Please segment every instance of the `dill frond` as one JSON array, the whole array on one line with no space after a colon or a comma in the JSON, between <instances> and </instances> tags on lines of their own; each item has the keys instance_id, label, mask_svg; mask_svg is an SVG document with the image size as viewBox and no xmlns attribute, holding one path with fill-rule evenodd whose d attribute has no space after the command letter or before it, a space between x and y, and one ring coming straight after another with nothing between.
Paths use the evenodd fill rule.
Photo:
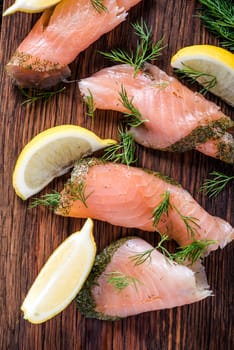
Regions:
<instances>
[{"instance_id":1,"label":"dill frond","mask_svg":"<svg viewBox=\"0 0 234 350\"><path fill-rule=\"evenodd\" d=\"M178 209L177 207L173 206L173 207L179 215L183 221L186 227L187 233L189 238L194 238L197 229L200 228L200 224L199 226L198 221L200 220L195 217L183 215Z\"/></svg>"},{"instance_id":2,"label":"dill frond","mask_svg":"<svg viewBox=\"0 0 234 350\"><path fill-rule=\"evenodd\" d=\"M31 203L29 206L30 209L34 208L40 205L51 207L51 209L54 209L58 207L60 202L61 196L61 195L59 192L55 191L53 191L53 193L43 195L39 198L33 198Z\"/></svg>"},{"instance_id":3,"label":"dill frond","mask_svg":"<svg viewBox=\"0 0 234 350\"><path fill-rule=\"evenodd\" d=\"M159 250L165 257L169 259L169 261L174 261L179 264L183 264L185 261L189 261L191 265L201 258L205 255L210 245L217 243L217 241L213 240L195 240L188 245L183 247L179 247L175 253L170 253L163 245L165 241L168 241L168 236L162 235L160 241L156 247L135 255L128 257L135 262L135 265L140 265L144 263L149 259L151 259L151 255L154 250Z\"/></svg>"},{"instance_id":4,"label":"dill frond","mask_svg":"<svg viewBox=\"0 0 234 350\"><path fill-rule=\"evenodd\" d=\"M84 182L82 181L77 184L73 182L70 180L68 180L64 187L65 190L68 195L69 195L70 199L74 201L78 200L82 202L87 209L87 199L91 196L92 192L91 192L88 194L84 193L86 192L86 186Z\"/></svg>"},{"instance_id":5,"label":"dill frond","mask_svg":"<svg viewBox=\"0 0 234 350\"><path fill-rule=\"evenodd\" d=\"M176 210L176 211L185 224L188 235L190 238L194 238L196 231L196 229L200 227L198 223L199 220L197 218L190 216L183 215L176 206L171 204L170 201L170 193L171 192L167 191L165 193L161 195L163 198L159 205L154 209L152 217L153 219L153 224L156 228L163 214L168 214L169 207L170 208Z\"/></svg>"},{"instance_id":6,"label":"dill frond","mask_svg":"<svg viewBox=\"0 0 234 350\"><path fill-rule=\"evenodd\" d=\"M107 8L104 4L104 1L102 0L90 0L92 5L94 8L98 13L107 12Z\"/></svg>"},{"instance_id":7,"label":"dill frond","mask_svg":"<svg viewBox=\"0 0 234 350\"><path fill-rule=\"evenodd\" d=\"M118 49L113 49L109 52L104 52L100 51L101 54L106 58L117 63L129 64L132 66L134 66L135 65L134 60L134 55L132 51L130 51L130 54L129 54L123 50L116 48Z\"/></svg>"},{"instance_id":8,"label":"dill frond","mask_svg":"<svg viewBox=\"0 0 234 350\"><path fill-rule=\"evenodd\" d=\"M135 31L135 33L140 39L137 43L137 47L136 49L134 66L135 72L136 73L142 68L144 63L148 61L154 61L160 56L162 51L165 47L164 45L163 47L163 38L159 40L156 44L153 43L152 36L152 29L149 29L144 21L142 19L141 23L137 23L132 25Z\"/></svg>"},{"instance_id":9,"label":"dill frond","mask_svg":"<svg viewBox=\"0 0 234 350\"><path fill-rule=\"evenodd\" d=\"M22 105L27 104L32 104L39 100L42 100L47 101L52 97L66 90L66 87L64 87L60 89L55 91L38 91L34 89L30 90L30 93L28 92L24 89L20 89L21 92L26 98L27 99L22 102Z\"/></svg>"},{"instance_id":10,"label":"dill frond","mask_svg":"<svg viewBox=\"0 0 234 350\"><path fill-rule=\"evenodd\" d=\"M206 179L203 184L200 188L200 190L210 197L216 197L226 186L230 181L234 180L234 176L229 176L219 172L215 171L214 171L209 174L214 178L208 179Z\"/></svg>"},{"instance_id":11,"label":"dill frond","mask_svg":"<svg viewBox=\"0 0 234 350\"><path fill-rule=\"evenodd\" d=\"M128 126L133 127L137 127L147 121L146 119L143 119L143 117L138 109L134 106L133 101L133 96L130 100L128 96L126 90L122 85L120 93L119 91L120 101L125 108L129 110L129 112L124 112L124 116L127 118L127 122Z\"/></svg>"},{"instance_id":12,"label":"dill frond","mask_svg":"<svg viewBox=\"0 0 234 350\"><path fill-rule=\"evenodd\" d=\"M207 29L215 35L220 40L220 44L227 49L234 52L234 8L232 0L199 0L202 6L201 9L201 14L198 15L202 21Z\"/></svg>"},{"instance_id":13,"label":"dill frond","mask_svg":"<svg viewBox=\"0 0 234 350\"><path fill-rule=\"evenodd\" d=\"M102 158L106 161L119 162L123 164L130 165L136 162L135 155L135 147L134 136L130 132L126 130L124 131L121 125L119 128L119 134L120 142L117 144L112 145L108 147L104 150L104 154Z\"/></svg>"},{"instance_id":14,"label":"dill frond","mask_svg":"<svg viewBox=\"0 0 234 350\"><path fill-rule=\"evenodd\" d=\"M134 285L135 289L137 289L137 284L141 283L139 279L138 279L133 276L129 276L122 273L118 271L114 271L112 272L106 273L108 283L114 286L116 289L121 291L127 287L132 284Z\"/></svg>"},{"instance_id":15,"label":"dill frond","mask_svg":"<svg viewBox=\"0 0 234 350\"><path fill-rule=\"evenodd\" d=\"M170 198L170 193L171 192L167 191L165 193L160 196L164 198L162 200L158 205L155 209L154 209L152 217L153 217L153 224L155 228L159 222L161 218L164 213L168 214L168 211L170 207L171 209Z\"/></svg>"},{"instance_id":16,"label":"dill frond","mask_svg":"<svg viewBox=\"0 0 234 350\"><path fill-rule=\"evenodd\" d=\"M154 250L158 250L165 256L169 258L172 256L168 250L163 246L164 242L169 240L168 236L166 235L160 235L161 237L161 239L157 245L157 246L151 249L145 251L141 253L136 254L129 257L130 260L134 262L136 266L145 263L149 258L151 261L151 255Z\"/></svg>"},{"instance_id":17,"label":"dill frond","mask_svg":"<svg viewBox=\"0 0 234 350\"><path fill-rule=\"evenodd\" d=\"M139 38L137 45L135 53L131 49L129 53L120 49L114 49L109 52L100 52L103 56L117 63L122 63L131 65L134 69L134 76L141 70L145 62L150 61L156 60L158 56L160 56L162 51L166 46L162 46L163 42L163 38L156 43L153 42L152 37L152 30L147 27L146 23L142 19L141 23L132 24L135 33Z\"/></svg>"},{"instance_id":18,"label":"dill frond","mask_svg":"<svg viewBox=\"0 0 234 350\"><path fill-rule=\"evenodd\" d=\"M94 100L92 93L90 90L91 89L88 89L89 95L84 96L83 100L87 108L87 110L86 115L92 118L94 118L95 107Z\"/></svg>"},{"instance_id":19,"label":"dill frond","mask_svg":"<svg viewBox=\"0 0 234 350\"><path fill-rule=\"evenodd\" d=\"M177 263L182 264L187 260L190 261L191 266L193 264L202 257L204 256L207 251L209 246L218 242L211 240L194 240L192 243L186 246L178 248L178 250L176 253L172 254L172 259L176 261Z\"/></svg>"},{"instance_id":20,"label":"dill frond","mask_svg":"<svg viewBox=\"0 0 234 350\"><path fill-rule=\"evenodd\" d=\"M130 259L134 262L136 266L139 265L143 264L143 263L149 259L151 260L151 256L152 252L157 248L153 248L148 250L147 250L141 253L136 254L129 257L129 259Z\"/></svg>"},{"instance_id":21,"label":"dill frond","mask_svg":"<svg viewBox=\"0 0 234 350\"><path fill-rule=\"evenodd\" d=\"M183 63L184 68L180 69L175 69L175 72L180 75L182 79L184 78L188 78L192 84L196 82L201 83L202 82L203 87L199 92L204 95L212 88L217 85L217 80L216 76L210 74L195 70L192 68L184 64Z\"/></svg>"}]
</instances>

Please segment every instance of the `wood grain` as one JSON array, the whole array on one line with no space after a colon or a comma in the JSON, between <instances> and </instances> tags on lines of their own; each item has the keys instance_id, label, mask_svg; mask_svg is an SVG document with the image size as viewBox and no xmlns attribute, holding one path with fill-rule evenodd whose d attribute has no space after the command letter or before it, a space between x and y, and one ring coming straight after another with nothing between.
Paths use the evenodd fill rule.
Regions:
<instances>
[{"instance_id":1,"label":"wood grain","mask_svg":"<svg viewBox=\"0 0 234 350\"><path fill-rule=\"evenodd\" d=\"M66 91L45 103L40 101L32 105L22 105L23 99L22 95L5 74L4 67L19 44L29 31L38 16L18 13L1 20L1 97L0 101L1 164L1 209L0 274L0 349L48 350L53 349L100 350L120 349L127 350L208 350L233 349L233 245L229 245L222 251L217 251L204 260L208 279L215 296L195 304L174 309L142 314L113 323L83 318L76 309L74 302L62 313L53 319L42 325L32 325L24 320L20 311L20 306L28 290L42 266L52 252L68 235L81 227L84 221L59 217L42 208L28 211L28 203L24 203L15 195L11 182L12 173L16 159L23 146L37 133L47 128L65 123L74 123L90 129L102 137L116 137L118 113L98 111L93 124L84 114L84 110L76 83L66 85ZM195 14L199 5L197 1L177 0L143 0L141 4L132 9L126 21L110 33L105 35L81 54L71 65L72 79L79 79L87 76L109 64L96 51L119 47L126 48L135 46L135 41L129 24L142 16L148 25L152 26L156 40L164 36L167 46L158 61L157 65L171 75L170 59L173 53L183 46L203 43L218 44L217 40L206 31ZM206 210L227 220L234 226L233 187L229 187L216 199L208 199L197 191L203 179L213 170L232 173L234 168L194 151L183 154L160 153L137 146L138 166L144 166L156 170L173 177L189 190ZM95 236L99 251L113 240L128 234L141 236L152 243L156 242L155 234L116 227L95 221ZM208 99L216 102L226 114L233 117L233 110L220 100L209 94ZM47 192L54 188L61 189L65 179L57 179L46 188ZM9 7L11 0L3 1L3 8Z\"/></svg>"}]
</instances>

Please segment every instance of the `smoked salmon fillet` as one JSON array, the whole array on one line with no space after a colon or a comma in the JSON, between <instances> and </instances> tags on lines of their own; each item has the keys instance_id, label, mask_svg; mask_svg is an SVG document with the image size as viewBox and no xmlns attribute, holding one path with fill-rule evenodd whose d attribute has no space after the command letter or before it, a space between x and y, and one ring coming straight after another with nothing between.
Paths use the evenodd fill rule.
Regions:
<instances>
[{"instance_id":1,"label":"smoked salmon fillet","mask_svg":"<svg viewBox=\"0 0 234 350\"><path fill-rule=\"evenodd\" d=\"M133 258L142 253L153 248L153 247L141 238L133 237L128 237L115 242L106 248L101 254L97 256L92 270L85 284L77 296L76 300L77 306L81 313L87 317L95 318L103 320L113 320L149 311L171 308L196 302L201 300L213 294L208 286L204 269L200 263L197 268L198 272L194 272L189 268L171 261L158 251L154 250L151 254L150 259L140 264L136 264Z\"/></svg>"},{"instance_id":2,"label":"smoked salmon fillet","mask_svg":"<svg viewBox=\"0 0 234 350\"><path fill-rule=\"evenodd\" d=\"M92 4L92 0L63 0L55 6L45 11L36 23L31 31L19 46L15 53L6 67L7 72L20 87L48 88L56 84L60 81L70 76L70 70L67 65L73 61L81 51L85 49L104 34L110 31L123 21L124 21L127 15L127 11L142 0L104 0L103 3L106 8L106 11L97 11Z\"/></svg>"},{"instance_id":3,"label":"smoked salmon fillet","mask_svg":"<svg viewBox=\"0 0 234 350\"><path fill-rule=\"evenodd\" d=\"M77 162L71 174L71 178L65 185L63 190L60 194L56 194L53 203L55 207L55 213L59 215L81 218L92 218L107 222L114 225L150 231L158 231L177 241L180 246L186 246L196 240L214 240L215 242L209 246L209 251L223 247L234 238L234 230L231 225L222 219L208 214L186 190L169 178L158 173L143 169L110 162L105 162L96 158L87 158ZM164 204L164 210L160 217L159 213Z\"/></svg>"},{"instance_id":4,"label":"smoked salmon fillet","mask_svg":"<svg viewBox=\"0 0 234 350\"><path fill-rule=\"evenodd\" d=\"M124 87L129 100L140 113L145 122L139 126L130 129L133 134L136 141L144 146L165 151L178 151L182 152L193 149L196 149L203 153L229 163L234 164L234 137L225 130L234 126L234 122L227 116L223 114L218 106L204 98L201 94L195 93L186 87L176 79L168 75L154 65L145 62L143 69L136 74L133 67L127 64L118 65L103 69L92 76L81 80L79 83L80 90L85 99L91 94L94 102L94 107L98 109L106 109L118 111L124 113L129 112L120 99L120 93Z\"/></svg>"}]
</instances>

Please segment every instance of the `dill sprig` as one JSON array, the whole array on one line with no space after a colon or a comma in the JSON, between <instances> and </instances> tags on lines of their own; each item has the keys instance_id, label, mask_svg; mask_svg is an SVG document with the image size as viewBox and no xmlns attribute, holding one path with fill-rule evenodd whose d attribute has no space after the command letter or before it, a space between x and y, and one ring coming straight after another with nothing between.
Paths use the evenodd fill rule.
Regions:
<instances>
[{"instance_id":1,"label":"dill sprig","mask_svg":"<svg viewBox=\"0 0 234 350\"><path fill-rule=\"evenodd\" d=\"M141 253L136 254L129 257L129 259L130 259L134 262L135 262L136 267L138 265L144 264L143 263L149 259L151 262L151 256L152 252L157 248L153 248L148 250L147 250Z\"/></svg>"},{"instance_id":2,"label":"dill sprig","mask_svg":"<svg viewBox=\"0 0 234 350\"><path fill-rule=\"evenodd\" d=\"M144 63L148 61L153 61L157 59L161 54L162 50L166 47L162 46L163 42L163 38L161 39L155 44L154 43L152 39L152 29L149 29L144 21L142 19L141 23L136 22L138 23L132 25L135 31L135 33L140 39L137 43L137 47L135 57L135 70L136 72L141 69Z\"/></svg>"},{"instance_id":3,"label":"dill sprig","mask_svg":"<svg viewBox=\"0 0 234 350\"><path fill-rule=\"evenodd\" d=\"M171 192L167 191L165 193L160 196L164 198L162 200L158 205L153 211L153 216L152 214L153 220L153 224L155 228L159 222L161 218L164 213L168 214L168 211L170 207L171 209L170 200L170 193Z\"/></svg>"},{"instance_id":4,"label":"dill sprig","mask_svg":"<svg viewBox=\"0 0 234 350\"><path fill-rule=\"evenodd\" d=\"M200 224L199 226L198 221L200 220L195 217L183 215L178 209L177 207L173 205L173 209L175 209L177 213L178 213L180 217L183 221L186 227L187 233L189 238L194 238L194 237L196 233L197 228L200 228Z\"/></svg>"},{"instance_id":5,"label":"dill sprig","mask_svg":"<svg viewBox=\"0 0 234 350\"><path fill-rule=\"evenodd\" d=\"M200 191L202 191L207 195L210 197L216 197L226 186L230 181L234 180L234 176L229 176L219 172L215 171L214 171L209 174L214 178L208 179L206 179L203 184L200 188Z\"/></svg>"},{"instance_id":6,"label":"dill sprig","mask_svg":"<svg viewBox=\"0 0 234 350\"><path fill-rule=\"evenodd\" d=\"M20 89L21 93L27 98L26 100L22 102L22 105L27 104L32 104L39 100L42 100L47 101L52 97L62 92L67 88L65 87L55 91L38 91L34 89L30 90L30 93L28 92L24 89Z\"/></svg>"},{"instance_id":7,"label":"dill sprig","mask_svg":"<svg viewBox=\"0 0 234 350\"><path fill-rule=\"evenodd\" d=\"M53 191L53 193L43 195L39 198L33 198L31 203L29 207L30 209L38 206L41 205L49 207L51 207L51 209L54 209L58 207L60 202L61 196L61 195L59 192L55 191Z\"/></svg>"},{"instance_id":8,"label":"dill sprig","mask_svg":"<svg viewBox=\"0 0 234 350\"><path fill-rule=\"evenodd\" d=\"M153 42L152 37L152 29L149 29L144 21L142 19L141 23L132 24L136 35L138 36L140 40L138 40L137 45L136 52L130 51L130 53L120 49L114 49L109 52L100 52L103 56L115 62L120 63L128 64L134 67L134 75L136 75L142 68L145 62L152 60L156 60L161 53L165 46L162 46L163 42L163 38L156 43Z\"/></svg>"},{"instance_id":9,"label":"dill sprig","mask_svg":"<svg viewBox=\"0 0 234 350\"><path fill-rule=\"evenodd\" d=\"M140 280L133 276L126 275L121 272L117 271L112 271L114 272L110 272L106 273L108 283L114 286L116 289L121 290L125 289L127 287L132 284L135 288L136 290L137 288L137 284L141 283Z\"/></svg>"},{"instance_id":10,"label":"dill sprig","mask_svg":"<svg viewBox=\"0 0 234 350\"><path fill-rule=\"evenodd\" d=\"M84 182L82 181L77 184L73 182L70 180L68 180L64 187L64 188L66 192L69 196L72 201L74 201L78 200L82 202L87 209L87 200L90 196L92 193L92 192L88 194L84 193L86 192L86 186Z\"/></svg>"},{"instance_id":11,"label":"dill sprig","mask_svg":"<svg viewBox=\"0 0 234 350\"><path fill-rule=\"evenodd\" d=\"M154 250L158 250L164 255L170 258L171 256L171 255L167 249L163 246L164 242L169 240L168 236L166 235L161 235L161 239L157 245L157 246L145 251L141 253L136 254L129 257L130 260L134 262L136 266L142 264L149 259L150 261L151 259L151 255Z\"/></svg>"},{"instance_id":12,"label":"dill sprig","mask_svg":"<svg viewBox=\"0 0 234 350\"><path fill-rule=\"evenodd\" d=\"M160 90L164 90L165 88L169 86L170 83L167 81L163 81L159 82L156 82L151 85L154 86Z\"/></svg>"},{"instance_id":13,"label":"dill sprig","mask_svg":"<svg viewBox=\"0 0 234 350\"><path fill-rule=\"evenodd\" d=\"M90 90L91 89L88 89L89 95L84 96L83 100L87 108L87 110L86 115L92 118L94 118L95 107L94 100L92 93Z\"/></svg>"},{"instance_id":14,"label":"dill sprig","mask_svg":"<svg viewBox=\"0 0 234 350\"><path fill-rule=\"evenodd\" d=\"M104 5L103 0L90 0L92 5L96 11L100 13L103 12L107 12L107 7Z\"/></svg>"},{"instance_id":15,"label":"dill sprig","mask_svg":"<svg viewBox=\"0 0 234 350\"><path fill-rule=\"evenodd\" d=\"M132 51L131 51L129 55L128 53L121 49L117 48L118 49L113 49L109 52L105 52L101 51L100 52L104 57L109 59L117 63L121 63L128 64L134 67L135 65L134 55Z\"/></svg>"},{"instance_id":16,"label":"dill sprig","mask_svg":"<svg viewBox=\"0 0 234 350\"><path fill-rule=\"evenodd\" d=\"M202 6L201 10L201 14L199 16L202 21L207 29L218 37L222 46L234 52L234 8L232 0L199 0Z\"/></svg>"},{"instance_id":17,"label":"dill sprig","mask_svg":"<svg viewBox=\"0 0 234 350\"><path fill-rule=\"evenodd\" d=\"M163 199L153 211L153 216L152 214L153 221L153 225L156 227L160 220L163 214L168 214L168 212L169 208L177 210L176 211L180 217L183 221L186 227L188 237L194 238L196 231L196 229L200 227L198 223L199 220L197 218L190 216L183 215L176 206L171 204L170 201L170 193L169 191L165 191L161 196Z\"/></svg>"},{"instance_id":18,"label":"dill sprig","mask_svg":"<svg viewBox=\"0 0 234 350\"><path fill-rule=\"evenodd\" d=\"M195 263L195 262L205 255L210 245L217 243L217 241L211 240L194 240L192 243L186 246L178 248L177 252L173 254L171 258L180 264L184 263L186 261L190 261L191 265Z\"/></svg>"},{"instance_id":19,"label":"dill sprig","mask_svg":"<svg viewBox=\"0 0 234 350\"><path fill-rule=\"evenodd\" d=\"M127 117L127 122L128 126L133 127L137 127L147 121L146 119L143 119L143 117L139 110L134 106L133 101L133 96L130 100L128 96L126 90L122 85L120 93L119 91L120 101L125 108L129 110L129 112L124 112L125 117Z\"/></svg>"},{"instance_id":20,"label":"dill sprig","mask_svg":"<svg viewBox=\"0 0 234 350\"><path fill-rule=\"evenodd\" d=\"M120 126L118 130L119 130L119 134L120 142L117 144L112 145L108 147L104 150L104 154L102 158L103 159L107 161L118 162L128 165L132 164L136 162L135 155L135 147L134 136L129 131L125 130L124 131L122 126Z\"/></svg>"},{"instance_id":21,"label":"dill sprig","mask_svg":"<svg viewBox=\"0 0 234 350\"><path fill-rule=\"evenodd\" d=\"M86 186L82 180L79 184L76 184L70 180L68 180L64 187L65 190L70 200L74 201L79 200L87 207L87 200L90 196L93 193L85 194ZM43 195L39 198L34 198L31 203L29 207L29 208L33 208L38 206L41 205L49 207L51 207L51 209L55 209L59 206L61 198L61 194L56 191L51 192L53 193Z\"/></svg>"},{"instance_id":22,"label":"dill sprig","mask_svg":"<svg viewBox=\"0 0 234 350\"><path fill-rule=\"evenodd\" d=\"M217 80L216 76L196 70L184 64L183 63L184 68L179 69L175 69L175 72L180 75L182 79L185 78L189 78L190 81L193 85L196 81L197 82L204 86L203 87L199 92L204 95L212 88L217 85Z\"/></svg>"},{"instance_id":23,"label":"dill sprig","mask_svg":"<svg viewBox=\"0 0 234 350\"><path fill-rule=\"evenodd\" d=\"M212 240L195 240L190 244L183 247L179 247L175 253L170 253L167 248L163 247L164 242L169 240L167 235L161 235L161 239L157 246L153 248L129 257L136 265L140 265L144 263L149 259L150 262L151 258L151 255L154 250L158 250L165 256L170 260L179 263L177 264L182 264L189 261L191 265L201 258L205 255L210 245L217 243L216 241Z\"/></svg>"}]
</instances>

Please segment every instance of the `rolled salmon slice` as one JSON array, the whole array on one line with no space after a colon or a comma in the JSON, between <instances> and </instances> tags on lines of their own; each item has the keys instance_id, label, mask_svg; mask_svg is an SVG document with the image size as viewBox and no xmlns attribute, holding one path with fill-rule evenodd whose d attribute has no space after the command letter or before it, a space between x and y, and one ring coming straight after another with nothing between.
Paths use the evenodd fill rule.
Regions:
<instances>
[{"instance_id":1,"label":"rolled salmon slice","mask_svg":"<svg viewBox=\"0 0 234 350\"><path fill-rule=\"evenodd\" d=\"M106 68L79 82L80 91L85 98L91 93L94 101L95 108L115 110L123 113L129 111L124 107L119 94L124 87L129 100L132 100L133 105L140 113L145 122L136 128L131 129L136 141L146 147L167 151L177 151L182 152L193 149L196 149L203 153L229 163L234 164L234 138L226 130L234 126L234 122L227 116L222 113L217 105L209 101L198 93L195 93L186 87L176 79L168 75L157 67L146 62L143 69L135 75L134 68L126 64Z\"/></svg>"},{"instance_id":2,"label":"rolled salmon slice","mask_svg":"<svg viewBox=\"0 0 234 350\"><path fill-rule=\"evenodd\" d=\"M193 271L187 267L171 261L155 249L152 253L150 259L137 266L132 258L133 257L153 248L152 246L142 239L135 237L121 239L113 243L104 250L96 259L92 270L86 282L76 298L77 306L84 316L105 320L113 320L145 312L156 310L166 309L193 303L201 300L211 295L212 293L208 286L204 270L200 262L196 268L197 272Z\"/></svg>"},{"instance_id":3,"label":"rolled salmon slice","mask_svg":"<svg viewBox=\"0 0 234 350\"><path fill-rule=\"evenodd\" d=\"M107 222L114 225L131 228L135 228L151 232L158 231L162 234L167 234L170 238L176 240L180 246L185 246L192 243L195 240L214 240L215 242L209 246L208 252L224 246L234 238L234 230L232 226L224 220L218 217L212 216L205 211L195 200L190 194L174 181L158 173L143 169L110 162L104 162L96 158L86 158L77 163L72 173L71 178L66 184L60 195L55 211L56 214L66 216L82 218L92 218ZM168 209L155 221L155 211L168 196Z\"/></svg>"},{"instance_id":4,"label":"rolled salmon slice","mask_svg":"<svg viewBox=\"0 0 234 350\"><path fill-rule=\"evenodd\" d=\"M104 0L103 3L106 8L106 11L97 11L92 4L92 0L63 0L54 7L45 11L36 23L31 31L19 46L15 53L6 67L7 72L19 86L24 87L49 88L70 75L70 70L67 65L73 61L81 51L85 49L104 34L110 31L123 21L124 21L127 15L127 11L142 0Z\"/></svg>"}]
</instances>

